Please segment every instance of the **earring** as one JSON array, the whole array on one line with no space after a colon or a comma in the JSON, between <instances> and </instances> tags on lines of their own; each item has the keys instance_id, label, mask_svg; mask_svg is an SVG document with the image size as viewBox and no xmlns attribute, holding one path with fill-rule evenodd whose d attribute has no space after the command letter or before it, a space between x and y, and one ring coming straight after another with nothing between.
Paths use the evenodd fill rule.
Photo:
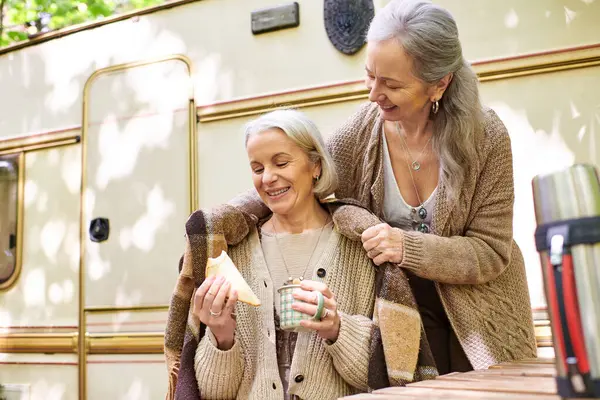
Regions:
<instances>
[{"instance_id":1,"label":"earring","mask_svg":"<svg viewBox=\"0 0 600 400\"><path fill-rule=\"evenodd\" d=\"M437 114L439 110L439 101L437 100L436 99L433 103L432 109L432 113L435 114Z\"/></svg>"},{"instance_id":2,"label":"earring","mask_svg":"<svg viewBox=\"0 0 600 400\"><path fill-rule=\"evenodd\" d=\"M320 175L319 175L315 177L314 178L314 179L317 183L319 181L320 177Z\"/></svg>"}]
</instances>

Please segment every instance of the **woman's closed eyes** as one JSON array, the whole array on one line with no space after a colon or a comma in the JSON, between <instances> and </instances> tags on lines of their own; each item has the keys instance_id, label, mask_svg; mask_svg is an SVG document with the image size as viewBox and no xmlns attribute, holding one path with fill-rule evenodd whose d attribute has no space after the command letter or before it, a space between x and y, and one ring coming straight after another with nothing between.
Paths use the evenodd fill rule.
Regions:
<instances>
[{"instance_id":1,"label":"woman's closed eyes","mask_svg":"<svg viewBox=\"0 0 600 400\"><path fill-rule=\"evenodd\" d=\"M284 168L289 165L290 162L288 161L281 161L275 163L275 166L279 168ZM254 167L253 169L253 173L258 175L264 172L264 167L260 166L261 167Z\"/></svg>"}]
</instances>

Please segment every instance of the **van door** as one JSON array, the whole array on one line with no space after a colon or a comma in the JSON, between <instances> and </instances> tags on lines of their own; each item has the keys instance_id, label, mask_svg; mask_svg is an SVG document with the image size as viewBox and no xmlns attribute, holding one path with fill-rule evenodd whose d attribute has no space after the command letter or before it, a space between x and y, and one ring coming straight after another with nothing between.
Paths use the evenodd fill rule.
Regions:
<instances>
[{"instance_id":1,"label":"van door","mask_svg":"<svg viewBox=\"0 0 600 400\"><path fill-rule=\"evenodd\" d=\"M85 308L168 305L177 275L177 264L184 248L184 224L195 202L194 146L196 123L189 64L182 55L152 62L116 66L97 71L88 81L84 95L83 148L84 172L82 192L84 253L83 257L85 301Z\"/></svg>"}]
</instances>

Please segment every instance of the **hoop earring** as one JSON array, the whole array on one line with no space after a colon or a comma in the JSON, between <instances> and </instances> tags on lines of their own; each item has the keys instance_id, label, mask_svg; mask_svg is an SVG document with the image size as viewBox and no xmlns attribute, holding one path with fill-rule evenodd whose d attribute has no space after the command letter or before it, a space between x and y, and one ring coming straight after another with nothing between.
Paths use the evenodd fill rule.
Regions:
<instances>
[{"instance_id":1,"label":"hoop earring","mask_svg":"<svg viewBox=\"0 0 600 400\"><path fill-rule=\"evenodd\" d=\"M439 110L439 101L437 100L433 102L432 111L433 114L437 114Z\"/></svg>"}]
</instances>

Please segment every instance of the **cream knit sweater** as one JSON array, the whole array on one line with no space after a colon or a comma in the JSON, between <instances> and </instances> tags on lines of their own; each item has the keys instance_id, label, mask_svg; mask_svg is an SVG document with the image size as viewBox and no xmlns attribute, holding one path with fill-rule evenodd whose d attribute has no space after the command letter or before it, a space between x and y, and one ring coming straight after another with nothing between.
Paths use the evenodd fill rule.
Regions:
<instances>
[{"instance_id":1,"label":"cream knit sweater","mask_svg":"<svg viewBox=\"0 0 600 400\"><path fill-rule=\"evenodd\" d=\"M366 391L370 344L373 325L372 316L375 297L375 268L365 252L360 242L353 242L334 230L331 234L326 248L314 269L324 268L327 272L324 281L335 295L341 319L341 326L338 340L330 346L314 332L299 333L290 373L289 393L306 400L322 400L333 399ZM234 346L229 351L222 351L217 348L211 334L205 335L198 345L195 358L196 375L200 390L205 399L236 399L279 400L283 398L282 384L279 375L276 352L273 287L259 241L258 233L255 229L243 242L229 249L229 254L250 286L260 299L262 306L255 307L239 302L236 307L237 321ZM322 280L315 275L312 280Z\"/></svg>"}]
</instances>

